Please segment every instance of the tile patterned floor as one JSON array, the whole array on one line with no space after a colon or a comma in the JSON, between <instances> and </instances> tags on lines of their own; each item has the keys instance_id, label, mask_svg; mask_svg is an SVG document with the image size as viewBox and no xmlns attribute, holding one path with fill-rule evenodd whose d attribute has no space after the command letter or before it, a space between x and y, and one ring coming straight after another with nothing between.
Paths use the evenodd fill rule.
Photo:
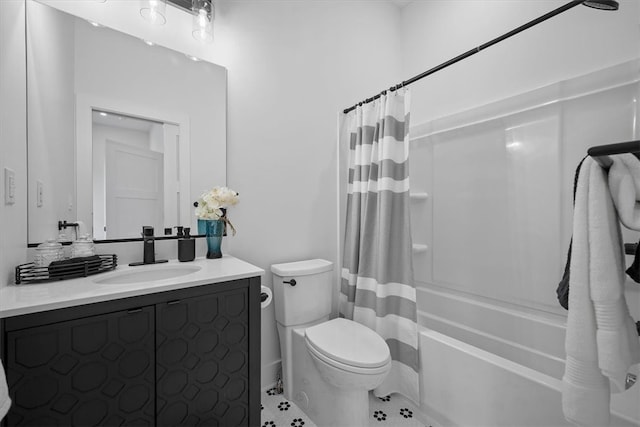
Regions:
<instances>
[{"instance_id":1,"label":"tile patterned floor","mask_svg":"<svg viewBox=\"0 0 640 427\"><path fill-rule=\"evenodd\" d=\"M371 392L369 396L370 408L369 426L392 427L436 427L435 425L425 424L418 419L418 411L413 404L399 395L395 394L381 398L376 398ZM261 427L316 427L314 423L292 402L285 399L283 395L276 394L275 388L264 389L262 396Z\"/></svg>"},{"instance_id":2,"label":"tile patterned floor","mask_svg":"<svg viewBox=\"0 0 640 427\"><path fill-rule=\"evenodd\" d=\"M276 388L270 388L263 391L261 397L262 404L261 417L261 426L264 427L317 427L294 403L289 401L281 394L276 394Z\"/></svg>"},{"instance_id":3,"label":"tile patterned floor","mask_svg":"<svg viewBox=\"0 0 640 427\"><path fill-rule=\"evenodd\" d=\"M378 398L369 393L369 407L370 413L369 426L391 427L391 426L408 427L425 427L425 424L418 418L419 412L413 404L400 395L396 394ZM433 427L427 423L426 427Z\"/></svg>"}]
</instances>

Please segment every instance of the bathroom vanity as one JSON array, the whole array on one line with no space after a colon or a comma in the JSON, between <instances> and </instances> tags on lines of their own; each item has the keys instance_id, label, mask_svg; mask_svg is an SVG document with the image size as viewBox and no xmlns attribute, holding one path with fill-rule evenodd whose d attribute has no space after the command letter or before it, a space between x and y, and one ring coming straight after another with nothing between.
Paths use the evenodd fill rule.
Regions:
<instances>
[{"instance_id":1,"label":"bathroom vanity","mask_svg":"<svg viewBox=\"0 0 640 427\"><path fill-rule=\"evenodd\" d=\"M119 267L113 272L72 280L30 285L10 286L0 289L0 347L13 404L4 425L98 425L175 426L179 425L234 426L260 425L260 280L263 270L230 256L216 260L199 259L190 263L170 262L161 266Z\"/></svg>"}]
</instances>

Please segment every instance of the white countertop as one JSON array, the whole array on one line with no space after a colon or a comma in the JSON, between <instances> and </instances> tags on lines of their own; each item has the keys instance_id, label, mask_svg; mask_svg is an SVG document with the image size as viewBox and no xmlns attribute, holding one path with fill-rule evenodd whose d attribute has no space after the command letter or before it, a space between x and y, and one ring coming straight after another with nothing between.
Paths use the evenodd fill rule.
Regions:
<instances>
[{"instance_id":1,"label":"white countertop","mask_svg":"<svg viewBox=\"0 0 640 427\"><path fill-rule=\"evenodd\" d=\"M223 258L217 259L198 258L192 262L182 263L176 260L170 260L169 263L131 267L127 265L119 266L114 271L74 279L32 284L10 285L0 288L0 318L32 313L124 298L239 279L264 275L264 270L241 260L225 254ZM201 267L198 271L176 277L150 281L118 284L114 283L97 283L99 281L120 276L129 272L141 272L145 270L179 268L188 266Z\"/></svg>"}]
</instances>

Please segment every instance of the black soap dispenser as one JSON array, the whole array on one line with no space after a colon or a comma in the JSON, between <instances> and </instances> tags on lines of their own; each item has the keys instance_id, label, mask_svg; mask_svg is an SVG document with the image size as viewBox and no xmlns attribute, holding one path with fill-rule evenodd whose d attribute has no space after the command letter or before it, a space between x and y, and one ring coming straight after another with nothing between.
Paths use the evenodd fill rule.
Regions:
<instances>
[{"instance_id":1,"label":"black soap dispenser","mask_svg":"<svg viewBox=\"0 0 640 427\"><path fill-rule=\"evenodd\" d=\"M190 235L190 228L186 227L183 230L182 227L178 227L178 260L181 262L187 262L195 260L195 240Z\"/></svg>"}]
</instances>

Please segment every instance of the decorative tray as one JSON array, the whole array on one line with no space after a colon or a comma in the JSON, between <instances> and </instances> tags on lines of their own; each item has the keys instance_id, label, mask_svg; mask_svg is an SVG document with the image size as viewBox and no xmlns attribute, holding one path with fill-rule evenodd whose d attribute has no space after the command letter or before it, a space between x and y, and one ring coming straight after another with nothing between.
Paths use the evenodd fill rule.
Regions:
<instances>
[{"instance_id":1,"label":"decorative tray","mask_svg":"<svg viewBox=\"0 0 640 427\"><path fill-rule=\"evenodd\" d=\"M117 255L111 254L109 255L97 255L52 262L48 267L37 267L32 263L22 264L16 267L15 272L15 284L36 283L70 279L74 278L83 277L113 270L117 267Z\"/></svg>"}]
</instances>

